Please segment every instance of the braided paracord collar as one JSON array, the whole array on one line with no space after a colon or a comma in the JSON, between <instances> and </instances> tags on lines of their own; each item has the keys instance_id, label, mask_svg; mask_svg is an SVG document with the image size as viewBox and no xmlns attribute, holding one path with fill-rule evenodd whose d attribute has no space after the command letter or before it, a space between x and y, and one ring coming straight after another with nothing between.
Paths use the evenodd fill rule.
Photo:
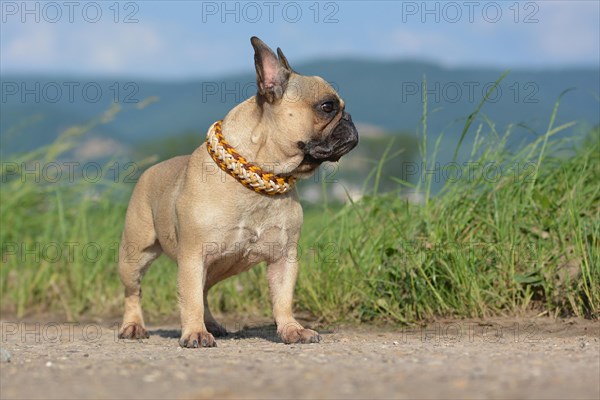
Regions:
<instances>
[{"instance_id":1,"label":"braided paracord collar","mask_svg":"<svg viewBox=\"0 0 600 400\"><path fill-rule=\"evenodd\" d=\"M265 172L259 167L249 162L227 143L222 134L221 127L222 121L220 120L212 125L207 134L207 149L212 158L219 167L245 186L257 192L272 195L288 193L294 186L296 182L296 178L292 176L280 177L272 173Z\"/></svg>"}]
</instances>

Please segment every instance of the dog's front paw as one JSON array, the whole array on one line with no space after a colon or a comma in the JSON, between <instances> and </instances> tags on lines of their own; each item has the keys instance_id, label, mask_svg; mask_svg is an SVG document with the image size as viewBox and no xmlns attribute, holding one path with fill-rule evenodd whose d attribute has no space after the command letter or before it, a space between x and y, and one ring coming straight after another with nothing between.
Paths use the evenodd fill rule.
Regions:
<instances>
[{"instance_id":1,"label":"dog's front paw","mask_svg":"<svg viewBox=\"0 0 600 400\"><path fill-rule=\"evenodd\" d=\"M296 323L294 323L285 325L278 330L279 335L285 344L302 343L319 343L321 339L320 335L316 331L309 329L304 328Z\"/></svg>"},{"instance_id":2,"label":"dog's front paw","mask_svg":"<svg viewBox=\"0 0 600 400\"><path fill-rule=\"evenodd\" d=\"M183 333L179 341L180 346L186 348L211 347L217 347L217 344L212 334L206 331L193 331L189 333Z\"/></svg>"},{"instance_id":3,"label":"dog's front paw","mask_svg":"<svg viewBox=\"0 0 600 400\"><path fill-rule=\"evenodd\" d=\"M142 324L136 323L130 322L132 323L123 323L118 335L119 339L135 339L140 340L149 338L149 335L145 328Z\"/></svg>"}]
</instances>

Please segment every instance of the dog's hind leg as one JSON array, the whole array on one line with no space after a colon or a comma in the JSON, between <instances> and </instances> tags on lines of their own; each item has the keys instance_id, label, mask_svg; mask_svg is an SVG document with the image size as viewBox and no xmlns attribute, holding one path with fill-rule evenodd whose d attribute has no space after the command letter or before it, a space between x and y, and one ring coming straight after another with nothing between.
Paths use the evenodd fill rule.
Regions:
<instances>
[{"instance_id":1,"label":"dog's hind leg","mask_svg":"<svg viewBox=\"0 0 600 400\"><path fill-rule=\"evenodd\" d=\"M159 244L157 243L146 248L139 252L133 250L135 246L130 243L129 245L121 246L120 251L125 254L119 257L119 273L122 281L125 287L125 308L122 326L119 332L119 338L132 339L148 338L148 334L145 328L141 305L141 281L145 273L151 264L162 252Z\"/></svg>"},{"instance_id":2,"label":"dog's hind leg","mask_svg":"<svg viewBox=\"0 0 600 400\"><path fill-rule=\"evenodd\" d=\"M162 254L162 249L157 239L152 223L151 210L141 207L130 207L127 212L126 222L119 250L119 273L121 280L125 287L125 308L122 326L119 332L119 338L134 339L148 338L148 334L145 328L141 305L141 282L144 275L153 261Z\"/></svg>"}]
</instances>

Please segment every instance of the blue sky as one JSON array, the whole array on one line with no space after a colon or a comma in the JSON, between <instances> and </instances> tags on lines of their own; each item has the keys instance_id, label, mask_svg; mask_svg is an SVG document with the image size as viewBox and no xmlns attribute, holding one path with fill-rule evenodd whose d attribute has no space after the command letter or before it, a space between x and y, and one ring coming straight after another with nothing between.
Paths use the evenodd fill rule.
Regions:
<instances>
[{"instance_id":1,"label":"blue sky","mask_svg":"<svg viewBox=\"0 0 600 400\"><path fill-rule=\"evenodd\" d=\"M196 1L74 2L68 7L63 1L43 2L2 1L1 8L1 73L21 73L70 74L100 76L129 76L159 79L179 79L220 75L252 69L252 49L249 43L250 36L257 35L274 48L278 46L283 49L293 65L323 57L332 58L344 56L378 59L415 59L432 61L450 67L460 66L533 67L600 66L600 1L499 1L495 2L463 1L450 2L438 1L350 1L298 2L264 1L248 2Z\"/></svg>"}]
</instances>

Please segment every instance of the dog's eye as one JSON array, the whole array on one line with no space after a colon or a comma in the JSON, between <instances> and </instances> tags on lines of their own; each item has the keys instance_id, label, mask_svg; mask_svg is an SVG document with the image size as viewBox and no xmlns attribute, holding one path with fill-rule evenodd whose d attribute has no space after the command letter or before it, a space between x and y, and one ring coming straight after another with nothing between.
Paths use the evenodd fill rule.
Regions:
<instances>
[{"instance_id":1,"label":"dog's eye","mask_svg":"<svg viewBox=\"0 0 600 400\"><path fill-rule=\"evenodd\" d=\"M325 102L320 105L322 111L323 111L326 113L330 113L334 110L334 106L333 102L329 101Z\"/></svg>"}]
</instances>

